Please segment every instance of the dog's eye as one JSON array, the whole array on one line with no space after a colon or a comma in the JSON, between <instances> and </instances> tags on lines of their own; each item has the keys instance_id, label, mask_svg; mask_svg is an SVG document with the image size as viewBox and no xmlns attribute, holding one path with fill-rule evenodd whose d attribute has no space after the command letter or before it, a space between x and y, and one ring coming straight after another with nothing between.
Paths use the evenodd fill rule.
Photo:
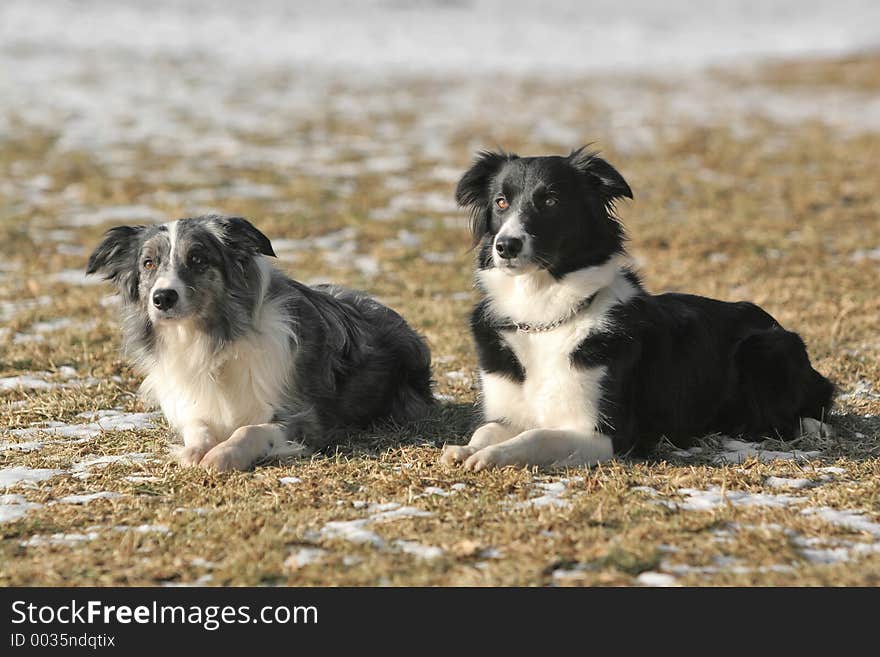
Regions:
<instances>
[{"instance_id":1,"label":"dog's eye","mask_svg":"<svg viewBox=\"0 0 880 657\"><path fill-rule=\"evenodd\" d=\"M203 255L196 253L189 255L189 266L195 268L203 266L206 262L206 261Z\"/></svg>"},{"instance_id":2,"label":"dog's eye","mask_svg":"<svg viewBox=\"0 0 880 657\"><path fill-rule=\"evenodd\" d=\"M149 271L156 269L156 264L154 260L148 258L143 261L143 268L146 270L151 270Z\"/></svg>"},{"instance_id":3,"label":"dog's eye","mask_svg":"<svg viewBox=\"0 0 880 657\"><path fill-rule=\"evenodd\" d=\"M545 206L550 207L554 206L557 204L557 200L553 197L547 197L544 202Z\"/></svg>"},{"instance_id":4,"label":"dog's eye","mask_svg":"<svg viewBox=\"0 0 880 657\"><path fill-rule=\"evenodd\" d=\"M509 206L507 199L503 197L499 197L495 199L495 203L498 208L502 210L506 210Z\"/></svg>"}]
</instances>

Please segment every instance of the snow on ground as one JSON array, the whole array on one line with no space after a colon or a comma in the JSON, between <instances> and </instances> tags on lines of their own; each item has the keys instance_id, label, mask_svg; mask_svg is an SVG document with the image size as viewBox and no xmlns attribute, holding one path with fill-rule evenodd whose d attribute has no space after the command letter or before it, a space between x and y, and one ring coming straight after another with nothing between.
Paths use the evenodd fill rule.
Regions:
<instances>
[{"instance_id":1,"label":"snow on ground","mask_svg":"<svg viewBox=\"0 0 880 657\"><path fill-rule=\"evenodd\" d=\"M657 587L663 587L676 586L676 579L674 576L664 573L649 571L641 573L636 577L636 582L644 586Z\"/></svg>"},{"instance_id":2,"label":"snow on ground","mask_svg":"<svg viewBox=\"0 0 880 657\"><path fill-rule=\"evenodd\" d=\"M24 496L20 495L5 494L0 496L0 522L7 522L20 519L25 516L28 510L41 507L41 504L32 503L28 502Z\"/></svg>"},{"instance_id":3,"label":"snow on ground","mask_svg":"<svg viewBox=\"0 0 880 657\"><path fill-rule=\"evenodd\" d=\"M712 487L708 490L702 490L687 488L678 489L678 494L686 498L683 502L664 501L663 503L670 508L691 511L699 511L710 510L728 504L745 507L757 506L776 507L786 507L791 505L805 503L805 499L791 495L781 494L750 493L746 491L723 490L719 487Z\"/></svg>"},{"instance_id":4,"label":"snow on ground","mask_svg":"<svg viewBox=\"0 0 880 657\"><path fill-rule=\"evenodd\" d=\"M399 519L413 517L432 517L432 513L410 506L403 506L394 502L380 504L355 504L355 508L365 508L370 515L366 517L352 520L328 522L311 537L316 540L342 540L359 544L368 544L377 549L389 548L394 551L400 551L422 559L433 559L442 555L443 550L438 547L423 545L417 542L397 539L388 544L380 535L368 528L373 524L390 522Z\"/></svg>"},{"instance_id":5,"label":"snow on ground","mask_svg":"<svg viewBox=\"0 0 880 657\"><path fill-rule=\"evenodd\" d=\"M431 560L441 557L444 553L443 549L439 547L421 544L415 541L410 541L399 539L392 542L392 546L396 549L420 559Z\"/></svg>"},{"instance_id":6,"label":"snow on ground","mask_svg":"<svg viewBox=\"0 0 880 657\"><path fill-rule=\"evenodd\" d=\"M756 458L763 462L770 462L776 460L785 460L806 461L823 455L820 451L805 451L794 449L789 451L768 449L763 447L763 443L749 442L722 436L720 452L701 446L695 446L686 450L682 449L673 450L673 454L680 458L692 458L697 455L709 454L715 463L723 464L730 463L734 464L743 462L751 458ZM821 425L826 428L829 425Z\"/></svg>"},{"instance_id":7,"label":"snow on ground","mask_svg":"<svg viewBox=\"0 0 880 657\"><path fill-rule=\"evenodd\" d=\"M791 478L771 476L764 481L764 485L774 488L799 489L807 488L815 484L810 479L804 478Z\"/></svg>"},{"instance_id":8,"label":"snow on ground","mask_svg":"<svg viewBox=\"0 0 880 657\"><path fill-rule=\"evenodd\" d=\"M562 497L567 491L569 484L583 481L583 477L576 477L572 478L564 478L550 482L538 482L534 485L539 494L534 496L527 500L516 503L513 507L518 509L551 507L564 507L570 504L568 500Z\"/></svg>"},{"instance_id":9,"label":"snow on ground","mask_svg":"<svg viewBox=\"0 0 880 657\"><path fill-rule=\"evenodd\" d=\"M78 439L81 443L96 437L105 431L121 431L151 429L155 428L154 421L162 415L158 412L138 413L131 413L115 410L98 410L100 411L80 413L76 417L91 421L82 423L46 422L26 428L8 430L9 435L25 438L51 436L65 440L47 441L32 444L69 443L71 439Z\"/></svg>"},{"instance_id":10,"label":"snow on ground","mask_svg":"<svg viewBox=\"0 0 880 657\"><path fill-rule=\"evenodd\" d=\"M159 524L143 524L138 526L119 525L113 527L113 530L119 532L125 532L130 531L141 534L148 534L152 533L165 534L170 534L171 530L167 525Z\"/></svg>"},{"instance_id":11,"label":"snow on ground","mask_svg":"<svg viewBox=\"0 0 880 657\"><path fill-rule=\"evenodd\" d=\"M871 520L865 517L863 513L847 510L838 510L826 507L804 509L802 513L806 515L813 515L817 516L826 522L842 527L855 532L870 534L876 538L880 539L880 523Z\"/></svg>"},{"instance_id":12,"label":"snow on ground","mask_svg":"<svg viewBox=\"0 0 880 657\"><path fill-rule=\"evenodd\" d=\"M44 371L30 373L26 374L0 378L0 392L12 390L45 390L62 387L77 387L97 385L99 381L93 377L77 378L78 374L74 368L69 366L61 366L56 373ZM53 377L58 380L46 380Z\"/></svg>"},{"instance_id":13,"label":"snow on ground","mask_svg":"<svg viewBox=\"0 0 880 657\"><path fill-rule=\"evenodd\" d=\"M31 468L24 466L15 466L10 468L0 469L0 489L8 488L22 484L35 484L46 480L52 477L63 473L63 470L47 468Z\"/></svg>"},{"instance_id":14,"label":"snow on ground","mask_svg":"<svg viewBox=\"0 0 880 657\"><path fill-rule=\"evenodd\" d=\"M122 494L108 491L101 491L99 492L84 494L77 494L65 496L57 500L58 503L73 504L85 504L98 499L118 499L124 497Z\"/></svg>"},{"instance_id":15,"label":"snow on ground","mask_svg":"<svg viewBox=\"0 0 880 657\"><path fill-rule=\"evenodd\" d=\"M310 564L320 562L328 553L326 550L318 548L303 547L290 554L284 562L284 567L290 570L298 569Z\"/></svg>"},{"instance_id":16,"label":"snow on ground","mask_svg":"<svg viewBox=\"0 0 880 657\"><path fill-rule=\"evenodd\" d=\"M19 543L23 547L30 547L55 546L59 545L64 546L74 546L84 542L92 541L99 537L99 533L95 531L91 531L84 533L56 533L48 536L38 535L34 535Z\"/></svg>"},{"instance_id":17,"label":"snow on ground","mask_svg":"<svg viewBox=\"0 0 880 657\"><path fill-rule=\"evenodd\" d=\"M70 468L72 472L87 476L90 470L97 468L103 469L112 464L116 464L120 463L128 465L133 465L147 461L151 455L146 453L129 453L118 455L87 455L77 462Z\"/></svg>"}]
</instances>

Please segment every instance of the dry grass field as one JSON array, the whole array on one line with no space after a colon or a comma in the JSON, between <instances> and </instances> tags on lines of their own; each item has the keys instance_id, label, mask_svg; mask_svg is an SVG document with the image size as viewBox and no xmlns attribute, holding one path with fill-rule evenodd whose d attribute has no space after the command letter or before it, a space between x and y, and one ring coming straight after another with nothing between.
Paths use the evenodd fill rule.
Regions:
<instances>
[{"instance_id":1,"label":"dry grass field","mask_svg":"<svg viewBox=\"0 0 880 657\"><path fill-rule=\"evenodd\" d=\"M153 61L149 72L132 63L101 60L76 80L82 103L42 108L39 118L4 107L0 159L0 585L879 585L880 575L880 196L877 167L880 160L880 56L870 54L833 60L781 62L674 76L584 77L575 79L398 77L363 82L300 73L247 78L220 88L207 64ZM466 217L452 203L454 184L477 148L500 146L522 154L563 153L590 140L626 176L636 197L619 208L648 289L688 291L727 300L752 299L805 339L816 367L839 386L832 436L809 433L789 445L772 441L751 448L724 436L710 436L688 452L665 447L647 460L620 460L591 469L557 471L503 470L475 474L439 465L439 447L468 440L476 397L475 356L465 324L474 296ZM116 224L152 222L211 211L245 215L273 239L280 269L305 282L330 280L368 290L401 313L425 336L432 350L438 410L417 427L387 427L310 459L229 475L179 467L169 456L170 433L162 417L137 398L139 380L120 355L116 303L109 285L83 276L87 257L104 230ZM122 89L120 101L102 92L110 83Z\"/></svg>"}]
</instances>

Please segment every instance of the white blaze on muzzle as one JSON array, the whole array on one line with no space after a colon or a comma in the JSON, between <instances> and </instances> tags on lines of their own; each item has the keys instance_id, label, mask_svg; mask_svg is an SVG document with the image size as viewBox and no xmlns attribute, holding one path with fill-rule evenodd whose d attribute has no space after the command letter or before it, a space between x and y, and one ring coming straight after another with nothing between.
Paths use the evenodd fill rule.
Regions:
<instances>
[{"instance_id":1,"label":"white blaze on muzzle","mask_svg":"<svg viewBox=\"0 0 880 657\"><path fill-rule=\"evenodd\" d=\"M521 221L520 214L516 212L507 217L493 240L493 247L492 254L495 265L502 268L519 268L531 263L533 251L531 237L526 231ZM510 239L520 239L522 246L516 256L512 258L503 258L498 250L499 240Z\"/></svg>"}]
</instances>

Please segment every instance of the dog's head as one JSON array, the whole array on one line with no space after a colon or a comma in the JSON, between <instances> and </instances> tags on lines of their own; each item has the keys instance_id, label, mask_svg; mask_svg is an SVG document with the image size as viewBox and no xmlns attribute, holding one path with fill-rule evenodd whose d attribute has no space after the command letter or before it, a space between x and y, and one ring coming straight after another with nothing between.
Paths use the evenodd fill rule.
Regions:
<instances>
[{"instance_id":1,"label":"dog's head","mask_svg":"<svg viewBox=\"0 0 880 657\"><path fill-rule=\"evenodd\" d=\"M594 153L581 148L566 156L522 157L502 152L481 152L472 166L459 181L456 191L456 202L471 210L474 245L480 245L480 266L484 268L496 267L514 276L543 268L557 278L582 268L600 264L623 249L624 231L613 214L615 200L623 197L632 198L630 187L617 170Z\"/></svg>"},{"instance_id":2,"label":"dog's head","mask_svg":"<svg viewBox=\"0 0 880 657\"><path fill-rule=\"evenodd\" d=\"M232 321L243 311L252 309L257 300L262 280L257 258L262 255L275 256L269 239L244 218L212 215L182 219L156 226L121 226L110 229L89 259L86 274L100 274L115 284L127 306L138 309L154 325L193 320L202 329L226 328L228 333L233 333Z\"/></svg>"}]
</instances>

